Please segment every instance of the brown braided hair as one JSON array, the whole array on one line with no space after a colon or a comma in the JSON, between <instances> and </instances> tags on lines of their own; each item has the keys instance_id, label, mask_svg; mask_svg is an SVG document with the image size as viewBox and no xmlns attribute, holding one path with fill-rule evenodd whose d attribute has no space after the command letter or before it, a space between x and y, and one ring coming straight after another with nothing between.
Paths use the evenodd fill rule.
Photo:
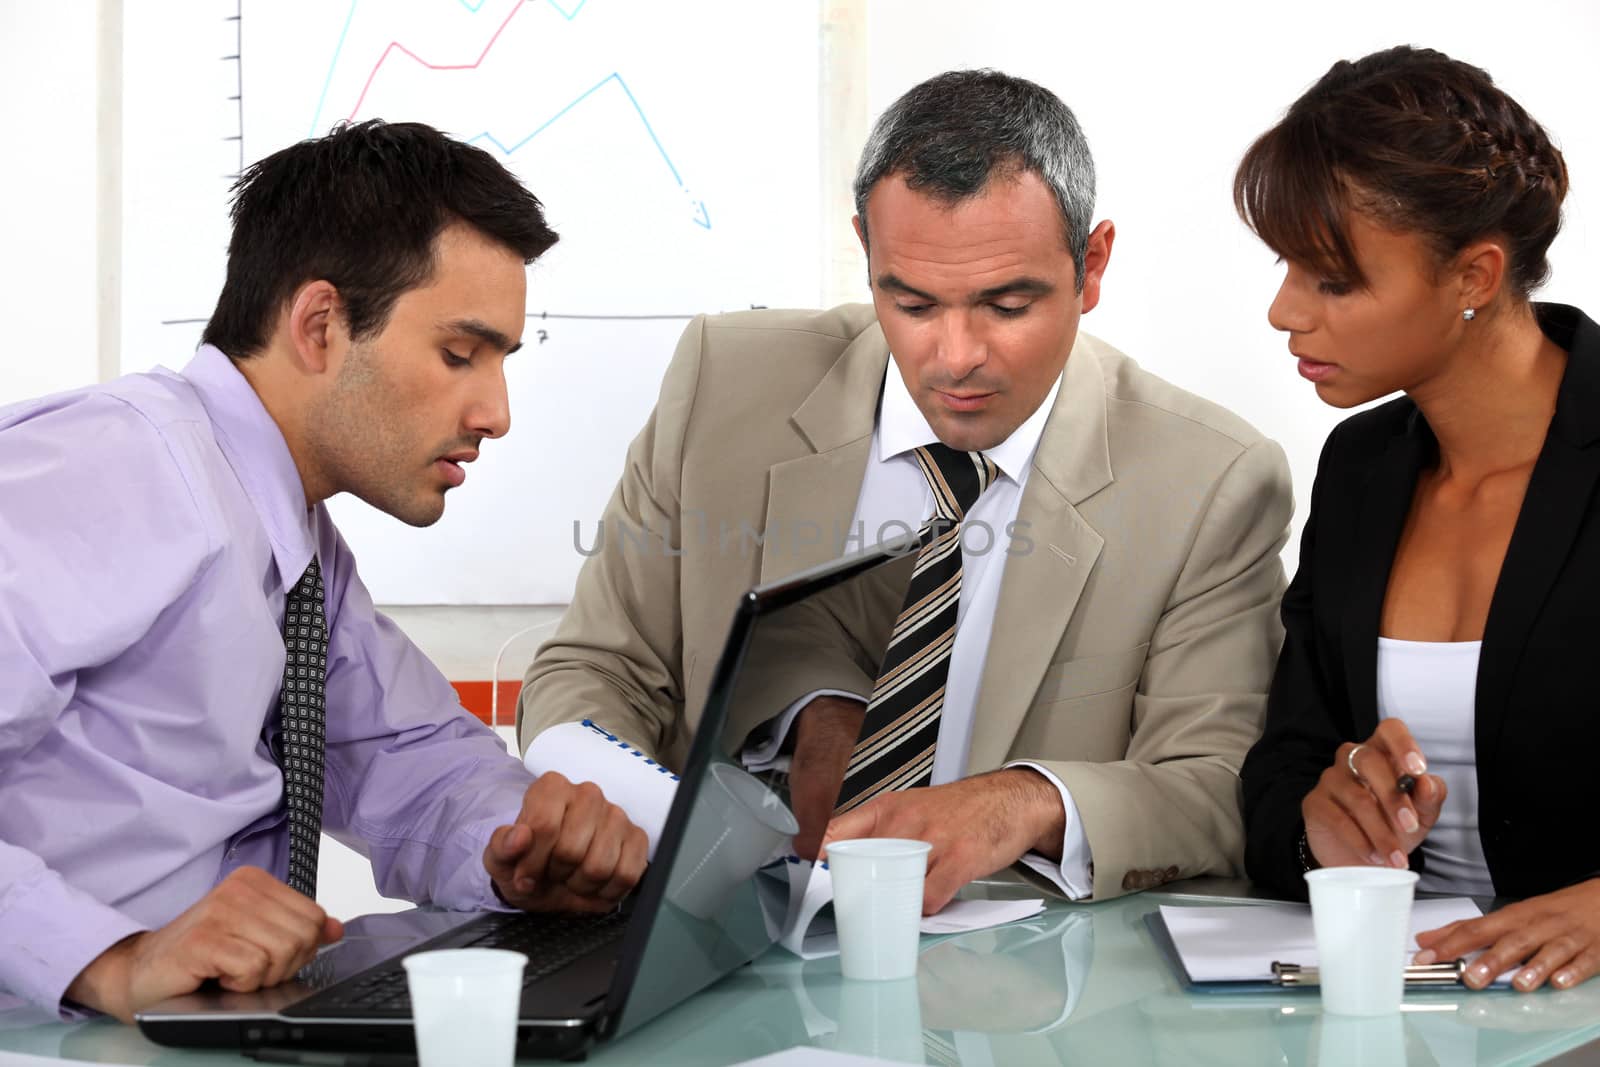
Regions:
<instances>
[{"instance_id":1,"label":"brown braided hair","mask_svg":"<svg viewBox=\"0 0 1600 1067\"><path fill-rule=\"evenodd\" d=\"M1549 276L1547 250L1559 230L1568 177L1563 156L1544 129L1483 70L1430 49L1397 46L1353 61L1338 61L1245 153L1234 178L1234 204L1243 221L1276 253L1358 287L1366 283L1347 236L1347 214L1354 210L1391 229L1419 234L1429 242L1441 267L1471 242L1496 236L1504 241L1508 252L1507 285L1516 299L1523 300Z\"/></svg>"}]
</instances>

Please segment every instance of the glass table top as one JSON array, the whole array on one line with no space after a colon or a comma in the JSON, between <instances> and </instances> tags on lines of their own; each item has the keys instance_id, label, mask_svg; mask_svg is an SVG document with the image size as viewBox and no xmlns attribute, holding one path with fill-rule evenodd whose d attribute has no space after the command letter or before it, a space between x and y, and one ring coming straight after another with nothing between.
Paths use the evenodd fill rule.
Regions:
<instances>
[{"instance_id":1,"label":"glass table top","mask_svg":"<svg viewBox=\"0 0 1600 1067\"><path fill-rule=\"evenodd\" d=\"M1566 991L1410 991L1400 1015L1370 1020L1325 1016L1314 990L1222 995L1188 991L1154 942L1145 918L1161 904L1218 904L1220 896L1248 907L1247 888L1210 879L1093 905L1052 901L1043 914L1005 927L924 941L917 978L887 984L844 980L834 959L802 961L776 948L663 1016L590 1054L589 1063L722 1066L803 1044L906 1063L979 1065L1116 1063L1125 1064L1309 1065L1314 1064L1500 1065L1540 1063L1591 1042L1600 1056L1600 979ZM98 1063L200 1065L245 1063L237 1053L174 1050L149 1043L134 1029L104 1020L75 1024L41 1023L24 1018L0 1021L0 1065L7 1052ZM965 895L1008 897L1038 895L1016 882L985 882L969 887Z\"/></svg>"}]
</instances>

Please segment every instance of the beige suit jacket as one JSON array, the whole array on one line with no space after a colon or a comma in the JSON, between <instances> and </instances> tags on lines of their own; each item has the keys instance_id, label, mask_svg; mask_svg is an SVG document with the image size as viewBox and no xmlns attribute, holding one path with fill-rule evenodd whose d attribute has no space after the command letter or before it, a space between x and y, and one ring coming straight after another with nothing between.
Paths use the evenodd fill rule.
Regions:
<instances>
[{"instance_id":1,"label":"beige suit jacket","mask_svg":"<svg viewBox=\"0 0 1600 1067\"><path fill-rule=\"evenodd\" d=\"M975 715L968 775L1024 758L1046 765L1071 792L1092 850L1095 899L1186 877L1242 873L1242 834L1237 770L1261 729L1268 685L1281 637L1276 608L1285 584L1279 556L1292 512L1290 477L1282 450L1239 418L1154 376L1105 343L1079 333L1020 502L1017 523L1033 550L1008 556ZM527 672L517 715L522 746L550 725L589 717L675 766L681 764L739 595L751 587L829 560L850 526L869 453L889 349L870 305L849 305L826 311L757 311L698 318L687 328L666 373L656 409L629 450L622 478L605 512L598 550L584 563L569 612Z\"/></svg>"}]
</instances>

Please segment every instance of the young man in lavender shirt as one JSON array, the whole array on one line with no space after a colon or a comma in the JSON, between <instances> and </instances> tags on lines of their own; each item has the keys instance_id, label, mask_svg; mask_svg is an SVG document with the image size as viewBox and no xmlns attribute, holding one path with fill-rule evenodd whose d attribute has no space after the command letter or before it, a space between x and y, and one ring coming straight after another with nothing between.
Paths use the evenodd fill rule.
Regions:
<instances>
[{"instance_id":1,"label":"young man in lavender shirt","mask_svg":"<svg viewBox=\"0 0 1600 1067\"><path fill-rule=\"evenodd\" d=\"M226 283L200 349L182 373L159 371L0 409L0 945L0 994L66 1013L88 1008L120 1017L216 978L225 989L248 990L285 980L342 930L314 901L317 825L368 856L382 893L456 908L610 909L645 866L645 835L591 785L575 786L555 773L533 780L492 733L462 712L447 681L374 606L322 501L347 491L414 526L433 523L484 439L502 436L510 424L502 363L521 343L527 264L556 242L537 200L489 155L420 125L368 122L290 147L252 166L238 185Z\"/></svg>"}]
</instances>

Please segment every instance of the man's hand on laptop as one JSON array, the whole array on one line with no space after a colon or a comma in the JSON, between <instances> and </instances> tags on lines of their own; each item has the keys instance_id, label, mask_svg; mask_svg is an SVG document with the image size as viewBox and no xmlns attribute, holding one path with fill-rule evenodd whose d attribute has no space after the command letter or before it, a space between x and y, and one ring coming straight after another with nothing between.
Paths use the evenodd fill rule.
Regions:
<instances>
[{"instance_id":1,"label":"man's hand on laptop","mask_svg":"<svg viewBox=\"0 0 1600 1067\"><path fill-rule=\"evenodd\" d=\"M482 859L498 896L510 905L530 911L573 911L602 912L612 910L641 877L647 863L648 841L644 831L632 823L621 808L607 801L599 787L591 783L574 784L556 772L545 772L529 786L516 822L495 829Z\"/></svg>"},{"instance_id":2,"label":"man's hand on laptop","mask_svg":"<svg viewBox=\"0 0 1600 1067\"><path fill-rule=\"evenodd\" d=\"M203 898L164 927L127 937L102 953L81 972L66 991L66 999L131 1023L135 1012L173 996L194 992L206 979L216 979L225 990L247 992L281 983L312 961L321 946L341 939L344 926L311 900L258 868L246 867L234 871Z\"/></svg>"}]
</instances>

